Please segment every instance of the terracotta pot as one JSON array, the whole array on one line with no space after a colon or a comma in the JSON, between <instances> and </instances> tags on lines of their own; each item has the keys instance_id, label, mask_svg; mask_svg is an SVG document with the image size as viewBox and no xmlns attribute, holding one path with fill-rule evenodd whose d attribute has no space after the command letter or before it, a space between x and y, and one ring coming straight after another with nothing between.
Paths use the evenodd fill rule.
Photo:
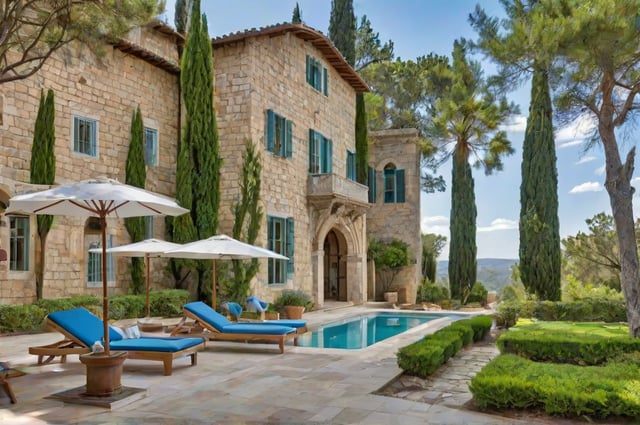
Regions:
<instances>
[{"instance_id":1,"label":"terracotta pot","mask_svg":"<svg viewBox=\"0 0 640 425\"><path fill-rule=\"evenodd\" d=\"M93 353L80 355L80 361L86 365L87 372L86 387L86 391L84 394L89 396L106 397L114 395L122 391L121 378L122 374L123 364L127 357L127 352L110 352L110 356L107 356L103 353Z\"/></svg>"},{"instance_id":2,"label":"terracotta pot","mask_svg":"<svg viewBox=\"0 0 640 425\"><path fill-rule=\"evenodd\" d=\"M303 314L305 310L305 307L301 306L284 306L284 310L286 315L288 319L301 319Z\"/></svg>"},{"instance_id":3,"label":"terracotta pot","mask_svg":"<svg viewBox=\"0 0 640 425\"><path fill-rule=\"evenodd\" d=\"M264 319L267 320L277 320L281 317L280 316L279 312L264 312Z\"/></svg>"}]
</instances>

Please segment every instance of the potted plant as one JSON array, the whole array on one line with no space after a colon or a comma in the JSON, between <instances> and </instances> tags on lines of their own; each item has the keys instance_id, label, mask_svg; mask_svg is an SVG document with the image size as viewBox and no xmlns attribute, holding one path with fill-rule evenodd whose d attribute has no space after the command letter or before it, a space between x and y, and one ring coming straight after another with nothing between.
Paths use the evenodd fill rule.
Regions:
<instances>
[{"instance_id":1,"label":"potted plant","mask_svg":"<svg viewBox=\"0 0 640 425\"><path fill-rule=\"evenodd\" d=\"M274 307L273 303L269 303L265 312L264 313L264 319L267 320L277 320L280 318L280 314L278 310Z\"/></svg>"},{"instance_id":2,"label":"potted plant","mask_svg":"<svg viewBox=\"0 0 640 425\"><path fill-rule=\"evenodd\" d=\"M381 283L382 290L385 301L392 303L398 303L398 295L397 288L394 281L396 277L403 268L409 264L409 251L408 244L398 239L387 242L380 240L374 239L369 241L368 257L374 262L376 270L376 280Z\"/></svg>"},{"instance_id":3,"label":"potted plant","mask_svg":"<svg viewBox=\"0 0 640 425\"><path fill-rule=\"evenodd\" d=\"M289 319L301 319L305 310L311 310L313 306L313 298L308 294L301 290L289 290L285 289L281 293L278 299L274 303L274 308L279 309L282 315L284 315Z\"/></svg>"}]
</instances>

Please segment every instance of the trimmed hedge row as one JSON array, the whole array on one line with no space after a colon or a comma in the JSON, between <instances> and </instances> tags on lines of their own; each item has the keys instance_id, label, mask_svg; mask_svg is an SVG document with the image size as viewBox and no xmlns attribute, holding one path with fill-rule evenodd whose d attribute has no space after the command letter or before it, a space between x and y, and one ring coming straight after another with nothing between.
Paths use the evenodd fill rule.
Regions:
<instances>
[{"instance_id":1,"label":"trimmed hedge row","mask_svg":"<svg viewBox=\"0 0 640 425\"><path fill-rule=\"evenodd\" d=\"M511 301L500 303L497 308L498 313L497 318L502 322L508 326L515 324L518 317L523 318L533 318L546 321L581 321L585 322L594 321L599 321L611 323L627 321L625 301L620 300L598 299L585 299L583 300L570 302L536 301Z\"/></svg>"},{"instance_id":2,"label":"trimmed hedge row","mask_svg":"<svg viewBox=\"0 0 640 425\"><path fill-rule=\"evenodd\" d=\"M482 408L514 408L518 409L535 408L543 408L547 414L566 416L589 416L603 418L610 416L621 416L636 417L640 416L640 368L637 364L621 362L612 363L605 366L579 366L566 364L538 363L510 354L502 354L486 365L471 381L469 387L477 404Z\"/></svg>"},{"instance_id":3,"label":"trimmed hedge row","mask_svg":"<svg viewBox=\"0 0 640 425\"><path fill-rule=\"evenodd\" d=\"M542 323L517 326L502 334L497 341L497 345L502 353L512 353L531 360L561 363L569 363L583 365L597 365L623 353L640 351L640 339L630 337L626 328L590 323L564 323L544 322Z\"/></svg>"},{"instance_id":4,"label":"trimmed hedge row","mask_svg":"<svg viewBox=\"0 0 640 425\"><path fill-rule=\"evenodd\" d=\"M29 332L42 331L45 316L52 312L80 307L84 307L98 315L102 314L102 301L96 296L78 296L70 298L50 299L37 300L34 304L14 305L0 305L0 333ZM179 316L182 312L182 306L188 301L189 293L185 290L164 290L150 292L150 316L173 317ZM113 320L118 320L129 318L141 317L145 315L145 303L146 295L120 295L109 298L109 317Z\"/></svg>"},{"instance_id":5,"label":"trimmed hedge row","mask_svg":"<svg viewBox=\"0 0 640 425\"><path fill-rule=\"evenodd\" d=\"M446 327L426 336L421 340L400 349L397 354L397 360L399 367L409 374L422 377L426 377L436 370L465 345L473 341L478 341L483 339L492 326L493 321L490 316L478 316L467 319L459 320Z\"/></svg>"}]
</instances>

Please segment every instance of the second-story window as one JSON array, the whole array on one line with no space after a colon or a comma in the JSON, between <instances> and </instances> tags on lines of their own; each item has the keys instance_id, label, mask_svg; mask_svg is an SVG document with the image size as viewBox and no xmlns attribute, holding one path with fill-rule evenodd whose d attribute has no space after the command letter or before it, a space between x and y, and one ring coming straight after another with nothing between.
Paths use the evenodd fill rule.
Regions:
<instances>
[{"instance_id":1,"label":"second-story window","mask_svg":"<svg viewBox=\"0 0 640 425\"><path fill-rule=\"evenodd\" d=\"M73 148L74 152L94 157L97 157L97 145L98 123L96 120L79 116L73 116Z\"/></svg>"},{"instance_id":2,"label":"second-story window","mask_svg":"<svg viewBox=\"0 0 640 425\"><path fill-rule=\"evenodd\" d=\"M347 169L347 173L346 177L351 180L356 181L356 156L355 152L354 152L347 150L347 159L346 163Z\"/></svg>"},{"instance_id":3,"label":"second-story window","mask_svg":"<svg viewBox=\"0 0 640 425\"><path fill-rule=\"evenodd\" d=\"M317 90L321 92L326 96L328 96L328 72L327 68L323 67L321 62L319 60L307 55L306 58L306 79L308 84L309 84Z\"/></svg>"},{"instance_id":4,"label":"second-story window","mask_svg":"<svg viewBox=\"0 0 640 425\"><path fill-rule=\"evenodd\" d=\"M332 172L332 141L324 136L320 133L310 129L309 132L309 174L327 174Z\"/></svg>"},{"instance_id":5,"label":"second-story window","mask_svg":"<svg viewBox=\"0 0 640 425\"><path fill-rule=\"evenodd\" d=\"M158 166L158 130L152 128L144 127L144 156L146 166Z\"/></svg>"},{"instance_id":6,"label":"second-story window","mask_svg":"<svg viewBox=\"0 0 640 425\"><path fill-rule=\"evenodd\" d=\"M398 169L392 164L388 164L384 170L384 203L401 203L405 202L405 187L404 170Z\"/></svg>"},{"instance_id":7,"label":"second-story window","mask_svg":"<svg viewBox=\"0 0 640 425\"><path fill-rule=\"evenodd\" d=\"M271 110L267 110L266 143L267 150L275 155L288 158L292 158L292 122L277 114Z\"/></svg>"}]
</instances>

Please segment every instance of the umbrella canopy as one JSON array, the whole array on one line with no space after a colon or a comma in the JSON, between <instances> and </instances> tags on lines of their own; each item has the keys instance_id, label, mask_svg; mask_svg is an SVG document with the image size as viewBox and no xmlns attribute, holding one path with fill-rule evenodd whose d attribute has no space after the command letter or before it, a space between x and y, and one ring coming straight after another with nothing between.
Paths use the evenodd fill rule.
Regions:
<instances>
[{"instance_id":1,"label":"umbrella canopy","mask_svg":"<svg viewBox=\"0 0 640 425\"><path fill-rule=\"evenodd\" d=\"M173 249L179 248L183 245L158 239L151 238L142 241L106 249L106 254L112 254L116 256L139 257L145 257L146 287L146 317L150 317L150 304L149 300L150 286L150 257L161 257L164 252ZM89 249L89 252L96 253L103 253L101 248Z\"/></svg>"},{"instance_id":2,"label":"umbrella canopy","mask_svg":"<svg viewBox=\"0 0 640 425\"><path fill-rule=\"evenodd\" d=\"M217 235L206 239L185 244L179 248L167 251L162 255L177 258L204 259L213 259L213 274L212 306L215 310L216 302L216 260L221 259L241 259L268 258L288 260L288 257L282 255L267 249L248 244L237 240L225 235Z\"/></svg>"},{"instance_id":3,"label":"umbrella canopy","mask_svg":"<svg viewBox=\"0 0 640 425\"><path fill-rule=\"evenodd\" d=\"M96 217L100 219L102 238L103 317L105 348L105 354L109 357L109 328L107 282L106 259L106 217L113 217L122 218L126 217L167 215L176 216L189 211L181 207L173 199L107 178L97 178L63 185L42 191L14 196L10 199L8 208L4 214L19 213L26 213L86 217Z\"/></svg>"}]
</instances>

